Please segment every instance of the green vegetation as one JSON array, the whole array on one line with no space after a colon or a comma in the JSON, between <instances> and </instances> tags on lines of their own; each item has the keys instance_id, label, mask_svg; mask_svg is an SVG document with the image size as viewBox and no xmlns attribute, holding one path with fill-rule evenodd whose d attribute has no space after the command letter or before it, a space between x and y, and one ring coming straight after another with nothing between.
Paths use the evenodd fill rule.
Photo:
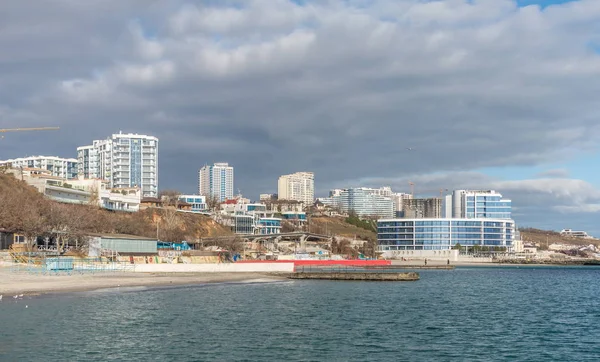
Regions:
<instances>
[{"instance_id":1,"label":"green vegetation","mask_svg":"<svg viewBox=\"0 0 600 362\"><path fill-rule=\"evenodd\" d=\"M369 231L376 232L376 222L373 220L362 219L358 217L358 215L353 211L351 211L345 221L347 223L358 227Z\"/></svg>"}]
</instances>

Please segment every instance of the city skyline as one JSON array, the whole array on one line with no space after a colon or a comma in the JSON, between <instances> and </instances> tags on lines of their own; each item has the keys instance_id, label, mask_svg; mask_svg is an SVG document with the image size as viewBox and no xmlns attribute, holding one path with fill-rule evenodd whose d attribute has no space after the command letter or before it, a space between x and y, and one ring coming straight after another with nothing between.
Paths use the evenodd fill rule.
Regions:
<instances>
[{"instance_id":1,"label":"city skyline","mask_svg":"<svg viewBox=\"0 0 600 362\"><path fill-rule=\"evenodd\" d=\"M495 189L513 201L513 217L520 225L554 229L573 228L600 235L600 175L596 170L598 151L595 93L600 85L590 81L600 74L596 24L599 19L596 1L449 1L427 2L380 0L367 3L305 1L249 2L237 7L215 2L201 6L184 0L170 4L108 1L76 7L60 2L48 8L31 8L18 2L0 7L10 29L28 28L30 32L3 34L0 45L10 50L0 66L1 128L59 126L59 131L6 134L0 144L0 160L35 155L74 157L73 149L118 130L154 135L161 140L160 188L197 193L197 170L205 161L225 160L236 167L236 186L252 198L277 190L277 176L307 169L317 174L315 194L326 196L328 190L343 187L390 185L396 191L410 193L409 181L415 184L415 194L435 196L438 189Z\"/></svg>"}]
</instances>

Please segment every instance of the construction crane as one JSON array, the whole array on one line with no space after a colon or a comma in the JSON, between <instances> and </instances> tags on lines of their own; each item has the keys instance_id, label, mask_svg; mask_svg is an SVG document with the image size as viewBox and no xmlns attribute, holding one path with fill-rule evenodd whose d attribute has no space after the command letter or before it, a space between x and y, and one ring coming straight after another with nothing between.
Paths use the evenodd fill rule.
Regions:
<instances>
[{"instance_id":1,"label":"construction crane","mask_svg":"<svg viewBox=\"0 0 600 362\"><path fill-rule=\"evenodd\" d=\"M448 189L440 188L441 189L433 190L434 189L428 190L419 190L422 192L439 192L440 196L440 198L443 198L443 193L449 191ZM415 183L409 181L408 183L411 189L411 196L414 198Z\"/></svg>"},{"instance_id":2,"label":"construction crane","mask_svg":"<svg viewBox=\"0 0 600 362\"><path fill-rule=\"evenodd\" d=\"M0 129L0 134L2 134L0 138L4 139L4 134L2 133L11 132L30 131L38 131L53 130L57 130L60 128L58 127L37 127L35 128L20 128L4 129Z\"/></svg>"},{"instance_id":3,"label":"construction crane","mask_svg":"<svg viewBox=\"0 0 600 362\"><path fill-rule=\"evenodd\" d=\"M0 129L0 133L12 132L29 131L33 131L52 130L58 130L61 128L57 127L38 127L34 128L20 128L4 129Z\"/></svg>"}]
</instances>

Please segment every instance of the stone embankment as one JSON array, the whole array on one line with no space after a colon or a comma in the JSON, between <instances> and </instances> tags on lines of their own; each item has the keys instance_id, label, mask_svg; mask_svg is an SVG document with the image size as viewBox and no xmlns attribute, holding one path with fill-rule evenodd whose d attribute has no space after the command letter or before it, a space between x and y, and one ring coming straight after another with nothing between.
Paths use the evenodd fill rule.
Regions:
<instances>
[{"instance_id":1,"label":"stone embankment","mask_svg":"<svg viewBox=\"0 0 600 362\"><path fill-rule=\"evenodd\" d=\"M289 274L288 278L293 279L308 279L331 280L341 280L364 281L416 281L420 279L419 273L414 272L392 273L383 273L369 272L365 273L359 272L301 272Z\"/></svg>"},{"instance_id":2,"label":"stone embankment","mask_svg":"<svg viewBox=\"0 0 600 362\"><path fill-rule=\"evenodd\" d=\"M556 258L546 259L533 259L494 259L493 263L504 264L527 265L563 265L567 266L572 265L574 266L579 265L600 265L600 260L594 259L560 259Z\"/></svg>"}]
</instances>

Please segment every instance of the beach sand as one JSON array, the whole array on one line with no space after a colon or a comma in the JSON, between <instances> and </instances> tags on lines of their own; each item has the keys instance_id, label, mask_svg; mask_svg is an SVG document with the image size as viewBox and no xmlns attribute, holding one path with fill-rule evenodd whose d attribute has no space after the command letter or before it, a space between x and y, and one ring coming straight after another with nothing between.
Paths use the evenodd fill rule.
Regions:
<instances>
[{"instance_id":1,"label":"beach sand","mask_svg":"<svg viewBox=\"0 0 600 362\"><path fill-rule=\"evenodd\" d=\"M24 271L15 272L9 268L0 267L0 294L6 298L16 294L35 295L39 294L65 292L89 291L108 288L150 286L165 286L188 285L223 282L261 282L281 280L285 280L285 277L264 273L147 273L117 272L97 274L80 274L76 273L71 275L59 274L41 275L28 273Z\"/></svg>"}]
</instances>

